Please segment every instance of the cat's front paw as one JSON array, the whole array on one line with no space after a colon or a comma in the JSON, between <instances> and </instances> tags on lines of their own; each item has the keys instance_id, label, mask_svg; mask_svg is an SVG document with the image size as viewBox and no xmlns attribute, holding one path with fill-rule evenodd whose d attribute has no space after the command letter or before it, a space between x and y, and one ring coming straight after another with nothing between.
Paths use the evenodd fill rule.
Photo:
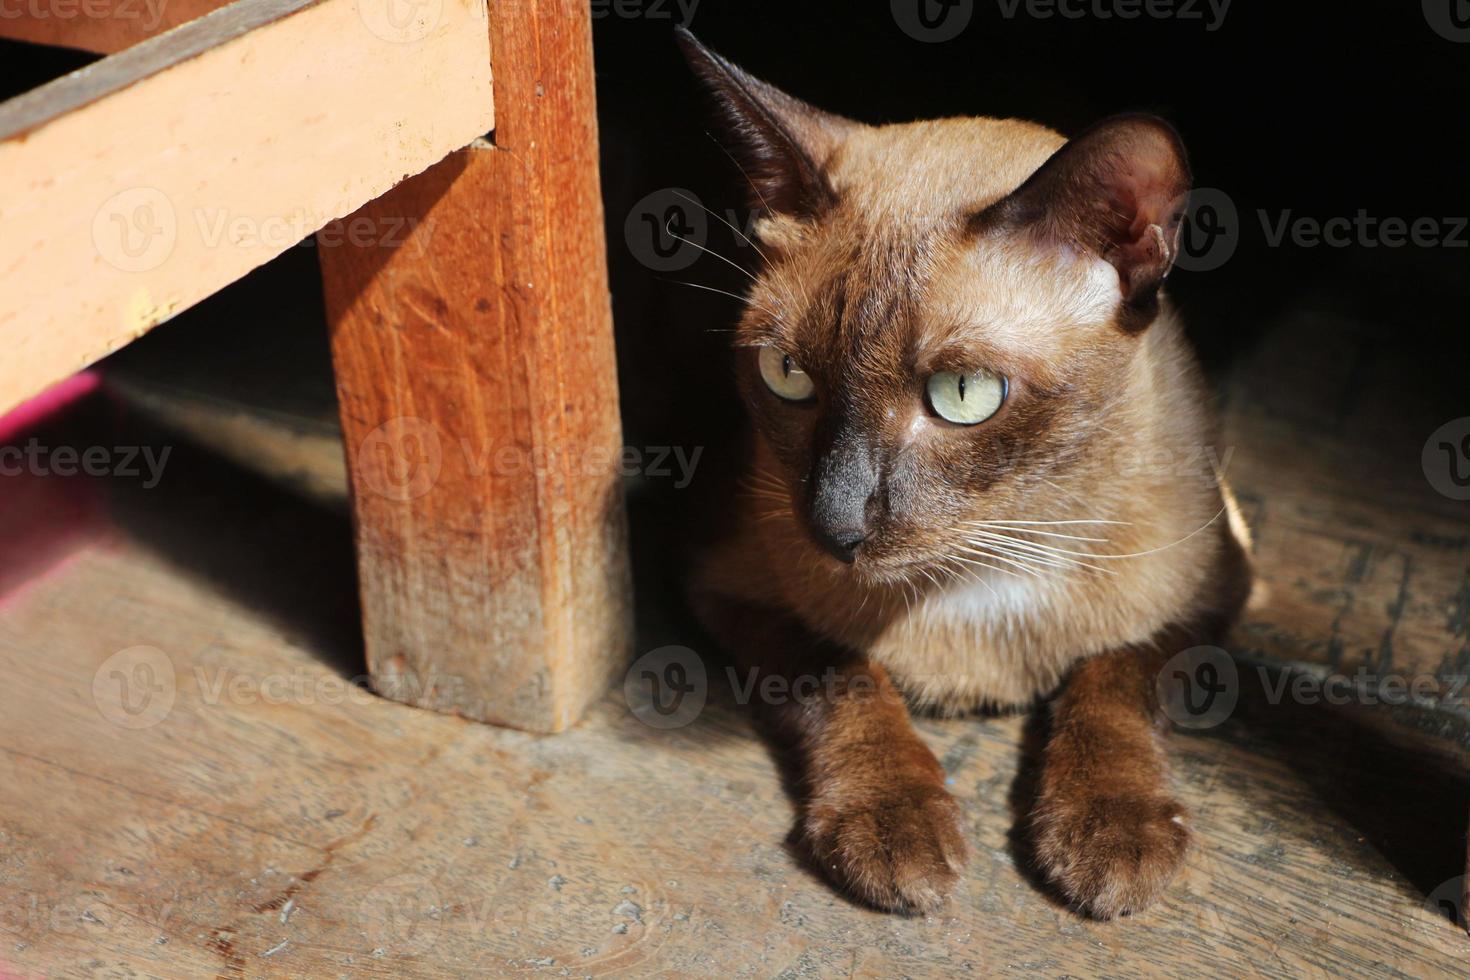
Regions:
<instances>
[{"instance_id":1,"label":"cat's front paw","mask_svg":"<svg viewBox=\"0 0 1470 980\"><path fill-rule=\"evenodd\" d=\"M1183 861L1189 838L1184 807L1164 794L1108 795L1081 793L1043 797L1032 816L1035 851L1042 869L1073 903L1103 920L1139 911L1151 903L1175 876Z\"/></svg>"},{"instance_id":2,"label":"cat's front paw","mask_svg":"<svg viewBox=\"0 0 1470 980\"><path fill-rule=\"evenodd\" d=\"M849 894L877 908L907 913L928 913L938 908L952 890L966 861L967 849L957 803L942 786L925 782L905 782L875 791L822 794L808 806L802 825L803 835L815 861Z\"/></svg>"}]
</instances>

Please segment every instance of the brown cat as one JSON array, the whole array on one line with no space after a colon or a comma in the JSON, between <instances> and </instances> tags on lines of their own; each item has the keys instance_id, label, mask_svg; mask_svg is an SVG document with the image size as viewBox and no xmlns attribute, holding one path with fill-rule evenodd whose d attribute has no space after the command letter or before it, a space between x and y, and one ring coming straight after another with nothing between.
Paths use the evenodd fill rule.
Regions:
<instances>
[{"instance_id":1,"label":"brown cat","mask_svg":"<svg viewBox=\"0 0 1470 980\"><path fill-rule=\"evenodd\" d=\"M748 75L683 32L679 39L695 71L713 92L759 214L752 243L762 256L736 334L739 387L751 421L744 481L729 503L722 537L699 556L694 594L701 616L732 650L800 696L768 699L772 724L796 751L802 786L800 834L817 862L853 895L881 908L925 912L941 903L965 861L966 843L939 764L913 730L903 698L948 711L1026 704L1059 688L1030 828L1040 866L1078 907L1104 918L1145 907L1177 871L1187 844L1186 813L1169 792L1153 678L1167 657L1216 636L1243 604L1250 575L1227 493L1202 461L1216 438L1208 390L1160 287L1174 260L1190 176L1181 142L1166 122L1137 114L1109 119L1070 141L1028 121L963 118L874 127L822 112Z\"/></svg>"}]
</instances>

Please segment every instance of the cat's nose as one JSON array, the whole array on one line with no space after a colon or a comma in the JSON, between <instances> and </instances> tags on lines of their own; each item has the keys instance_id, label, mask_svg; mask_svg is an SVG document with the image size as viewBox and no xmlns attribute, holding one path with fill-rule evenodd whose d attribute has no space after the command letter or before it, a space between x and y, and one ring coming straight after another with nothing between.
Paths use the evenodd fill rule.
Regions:
<instances>
[{"instance_id":1,"label":"cat's nose","mask_svg":"<svg viewBox=\"0 0 1470 980\"><path fill-rule=\"evenodd\" d=\"M854 563L859 547L868 539L868 534L864 529L852 527L836 527L834 528L817 528L815 535L819 543L827 552L846 564Z\"/></svg>"},{"instance_id":2,"label":"cat's nose","mask_svg":"<svg viewBox=\"0 0 1470 980\"><path fill-rule=\"evenodd\" d=\"M845 563L855 562L860 547L869 536L873 525L870 519L871 505L879 490L879 471L863 432L859 427L850 424L836 426L826 439L826 446L818 453L809 481L811 489L809 523L814 539L829 553Z\"/></svg>"}]
</instances>

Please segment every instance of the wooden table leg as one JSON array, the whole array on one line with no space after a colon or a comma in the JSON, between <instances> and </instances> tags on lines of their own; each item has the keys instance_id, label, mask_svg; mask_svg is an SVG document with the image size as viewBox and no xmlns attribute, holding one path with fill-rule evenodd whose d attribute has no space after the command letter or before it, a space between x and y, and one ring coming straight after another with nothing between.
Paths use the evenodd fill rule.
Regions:
<instances>
[{"instance_id":1,"label":"wooden table leg","mask_svg":"<svg viewBox=\"0 0 1470 980\"><path fill-rule=\"evenodd\" d=\"M543 733L570 726L626 662L631 642L631 602L620 466L621 437L597 160L589 16L586 4L519 2L491 5L497 117L494 145L479 142L406 182L318 236L352 490L368 665L376 687L390 698Z\"/></svg>"}]
</instances>

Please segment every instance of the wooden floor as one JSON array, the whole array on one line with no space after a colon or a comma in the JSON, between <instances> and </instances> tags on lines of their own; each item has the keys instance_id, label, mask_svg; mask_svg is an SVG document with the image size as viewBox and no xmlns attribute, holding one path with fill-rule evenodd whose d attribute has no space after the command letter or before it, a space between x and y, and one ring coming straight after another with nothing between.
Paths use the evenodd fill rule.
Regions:
<instances>
[{"instance_id":1,"label":"wooden floor","mask_svg":"<svg viewBox=\"0 0 1470 980\"><path fill-rule=\"evenodd\" d=\"M1348 362L1336 376L1315 364L1311 398L1259 379L1288 377L1312 330L1352 339L1344 324L1306 321L1243 365L1228 387L1233 475L1254 525L1266 590L1231 643L1242 664L1241 706L1220 727L1174 738L1177 787L1197 830L1187 869L1158 906L1119 923L1088 922L1057 903L1032 875L1012 826L1024 805L1040 722L1027 716L923 722L965 812L974 858L955 898L935 917L908 920L852 906L808 870L787 843L794 813L775 765L725 691L719 662L705 649L712 702L690 726L664 731L643 724L615 690L571 733L539 738L398 706L344 681L362 672L346 517L329 490L297 496L179 439L156 489L126 478L5 477L0 540L0 976L518 975L593 976L1207 975L1463 976L1470 940L1454 920L1464 860L1470 730L1462 704L1323 706L1272 698L1280 682L1336 671L1443 678L1467 671L1470 529L1464 506L1433 493L1418 466L1426 433L1403 392L1380 391ZM642 590L640 649L695 641L656 581ZM121 445L84 418L42 435L56 443Z\"/></svg>"}]
</instances>

